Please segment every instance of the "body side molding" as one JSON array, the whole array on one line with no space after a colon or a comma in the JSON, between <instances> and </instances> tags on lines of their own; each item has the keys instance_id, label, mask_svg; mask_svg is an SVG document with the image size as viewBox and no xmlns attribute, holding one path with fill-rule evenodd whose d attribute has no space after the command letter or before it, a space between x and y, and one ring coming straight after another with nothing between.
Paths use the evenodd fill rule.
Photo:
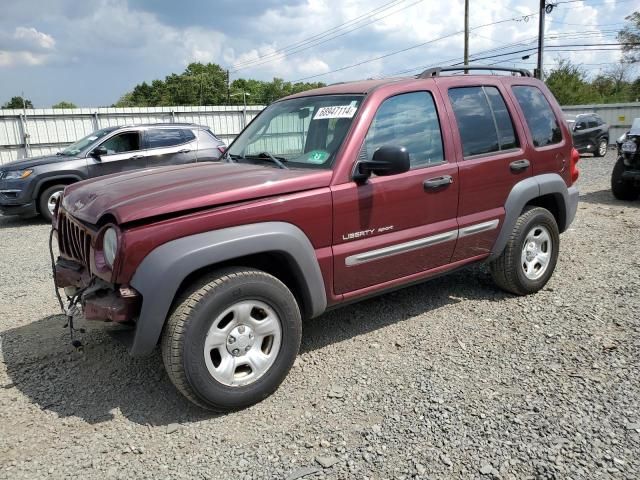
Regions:
<instances>
[{"instance_id":1,"label":"body side molding","mask_svg":"<svg viewBox=\"0 0 640 480\"><path fill-rule=\"evenodd\" d=\"M300 280L301 290L310 317L318 316L326 309L327 301L322 274L312 245L304 233L296 226L283 222L264 222L211 231L177 239L159 246L146 256L134 274L131 284L144 297L130 353L137 356L151 353L155 347L160 336L168 313L179 287L188 275L202 268L236 258L259 253L276 252L285 255L294 269L295 276Z\"/></svg>"}]
</instances>

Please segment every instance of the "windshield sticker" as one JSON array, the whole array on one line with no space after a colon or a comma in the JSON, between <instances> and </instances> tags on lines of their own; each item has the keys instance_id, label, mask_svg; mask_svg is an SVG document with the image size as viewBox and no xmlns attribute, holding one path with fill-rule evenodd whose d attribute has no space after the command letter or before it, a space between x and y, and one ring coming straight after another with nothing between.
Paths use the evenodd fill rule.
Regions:
<instances>
[{"instance_id":1,"label":"windshield sticker","mask_svg":"<svg viewBox=\"0 0 640 480\"><path fill-rule=\"evenodd\" d=\"M357 107L352 104L348 105L334 106L323 107L319 108L313 118L315 120L327 119L340 118L351 118L356 114Z\"/></svg>"},{"instance_id":2,"label":"windshield sticker","mask_svg":"<svg viewBox=\"0 0 640 480\"><path fill-rule=\"evenodd\" d=\"M329 156L329 153L325 151L321 150L314 150L307 153L307 159L308 163L317 164L321 164L325 162Z\"/></svg>"},{"instance_id":3,"label":"windshield sticker","mask_svg":"<svg viewBox=\"0 0 640 480\"><path fill-rule=\"evenodd\" d=\"M99 137L95 136L92 136L88 137L89 142L90 141L93 141L97 139Z\"/></svg>"}]
</instances>

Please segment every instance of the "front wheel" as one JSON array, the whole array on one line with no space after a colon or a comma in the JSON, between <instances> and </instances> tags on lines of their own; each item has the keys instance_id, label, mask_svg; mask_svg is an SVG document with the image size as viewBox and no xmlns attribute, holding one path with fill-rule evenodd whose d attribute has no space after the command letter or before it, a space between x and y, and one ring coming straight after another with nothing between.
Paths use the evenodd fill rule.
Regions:
<instances>
[{"instance_id":1,"label":"front wheel","mask_svg":"<svg viewBox=\"0 0 640 480\"><path fill-rule=\"evenodd\" d=\"M301 340L301 314L295 298L289 289L276 278L262 271L242 268L219 271L196 282L178 301L164 329L161 345L163 360L168 376L181 393L194 403L204 408L220 412L244 408L262 400L274 392L287 375L295 360Z\"/></svg>"},{"instance_id":2,"label":"front wheel","mask_svg":"<svg viewBox=\"0 0 640 480\"><path fill-rule=\"evenodd\" d=\"M559 231L555 218L548 210L538 207L529 207L518 218L505 248L501 255L489 265L493 279L500 288L517 295L524 295L536 292L543 288L550 278L556 266L560 246Z\"/></svg>"},{"instance_id":3,"label":"front wheel","mask_svg":"<svg viewBox=\"0 0 640 480\"><path fill-rule=\"evenodd\" d=\"M619 200L632 201L640 197L640 188L635 187L632 183L624 179L623 176L625 169L623 158L619 157L613 169L611 179L611 187L614 197Z\"/></svg>"},{"instance_id":4,"label":"front wheel","mask_svg":"<svg viewBox=\"0 0 640 480\"><path fill-rule=\"evenodd\" d=\"M38 210L41 215L46 221L51 222L56 204L62 193L66 185L53 185L42 191L38 199Z\"/></svg>"}]
</instances>

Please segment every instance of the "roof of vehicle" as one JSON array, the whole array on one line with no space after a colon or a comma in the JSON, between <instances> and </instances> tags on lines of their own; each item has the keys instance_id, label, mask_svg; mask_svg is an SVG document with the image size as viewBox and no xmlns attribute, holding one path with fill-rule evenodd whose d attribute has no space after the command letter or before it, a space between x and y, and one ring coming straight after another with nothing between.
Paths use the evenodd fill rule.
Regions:
<instances>
[{"instance_id":1,"label":"roof of vehicle","mask_svg":"<svg viewBox=\"0 0 640 480\"><path fill-rule=\"evenodd\" d=\"M363 94L367 94L377 88L391 83L412 82L418 78L425 79L429 79L441 76L441 72L463 71L467 69L471 70L506 71L526 77L532 76L528 71L520 69L512 69L504 67L496 67L476 65L468 65L464 66L440 67L430 68L418 75L407 77L393 77L377 79L370 79L336 83L323 87L305 91L285 97L280 100L295 98L318 95ZM466 73L464 77L471 75L478 76L496 76L489 74L484 74Z\"/></svg>"},{"instance_id":2,"label":"roof of vehicle","mask_svg":"<svg viewBox=\"0 0 640 480\"><path fill-rule=\"evenodd\" d=\"M193 123L181 122L171 122L173 123L165 122L159 122L155 123L148 123L132 124L128 124L122 125L115 128L125 128L140 127L144 128L149 127L156 127L163 128L161 127L172 128L188 128L186 127L197 128L208 129L209 127L205 125L201 125Z\"/></svg>"}]
</instances>

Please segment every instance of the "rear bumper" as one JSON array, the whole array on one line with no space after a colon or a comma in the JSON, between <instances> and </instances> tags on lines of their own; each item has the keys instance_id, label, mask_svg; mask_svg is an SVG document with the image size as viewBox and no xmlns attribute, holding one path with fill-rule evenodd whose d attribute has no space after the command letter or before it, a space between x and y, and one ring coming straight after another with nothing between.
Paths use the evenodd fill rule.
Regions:
<instances>
[{"instance_id":1,"label":"rear bumper","mask_svg":"<svg viewBox=\"0 0 640 480\"><path fill-rule=\"evenodd\" d=\"M579 199L579 192L577 187L571 185L568 190L566 209L566 219L565 230L569 227L574 220L576 215Z\"/></svg>"},{"instance_id":2,"label":"rear bumper","mask_svg":"<svg viewBox=\"0 0 640 480\"><path fill-rule=\"evenodd\" d=\"M116 285L109 284L101 280L91 276L85 267L75 262L59 258L55 265L55 285L59 288L71 287L87 289L82 295L81 301L85 319L109 322L125 322L134 321L139 315L142 299L136 291L130 288L122 288Z\"/></svg>"}]
</instances>

